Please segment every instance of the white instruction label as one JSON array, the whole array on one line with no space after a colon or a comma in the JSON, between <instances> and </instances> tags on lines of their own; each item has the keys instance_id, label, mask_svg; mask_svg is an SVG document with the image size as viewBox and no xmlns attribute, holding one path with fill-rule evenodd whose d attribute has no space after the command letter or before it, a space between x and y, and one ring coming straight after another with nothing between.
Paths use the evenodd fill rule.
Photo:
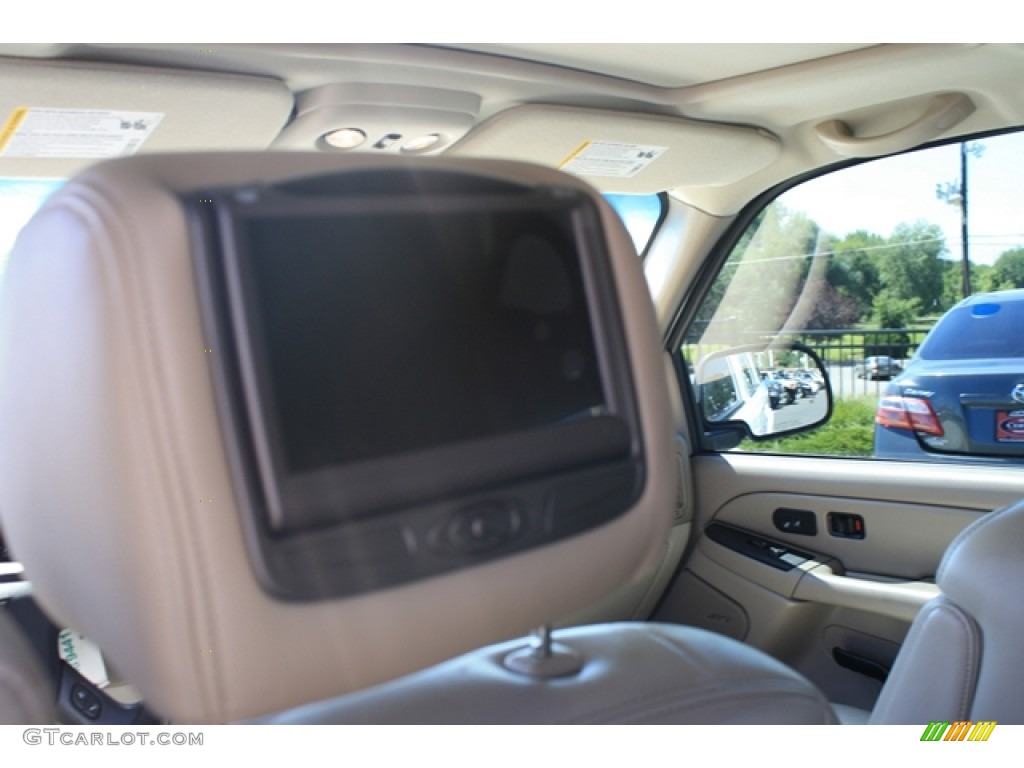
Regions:
<instances>
[{"instance_id":1,"label":"white instruction label","mask_svg":"<svg viewBox=\"0 0 1024 768\"><path fill-rule=\"evenodd\" d=\"M645 168L666 151L668 147L597 141L586 141L558 166L563 170L582 176L607 177L632 177Z\"/></svg>"},{"instance_id":2,"label":"white instruction label","mask_svg":"<svg viewBox=\"0 0 1024 768\"><path fill-rule=\"evenodd\" d=\"M94 643L73 630L65 629L59 633L58 643L60 656L65 662L98 687L103 688L109 684L109 680L99 647Z\"/></svg>"},{"instance_id":3,"label":"white instruction label","mask_svg":"<svg viewBox=\"0 0 1024 768\"><path fill-rule=\"evenodd\" d=\"M134 154L152 133L163 117L163 113L94 110L27 108L16 108L0 129L0 157L39 158L109 158Z\"/></svg>"}]
</instances>

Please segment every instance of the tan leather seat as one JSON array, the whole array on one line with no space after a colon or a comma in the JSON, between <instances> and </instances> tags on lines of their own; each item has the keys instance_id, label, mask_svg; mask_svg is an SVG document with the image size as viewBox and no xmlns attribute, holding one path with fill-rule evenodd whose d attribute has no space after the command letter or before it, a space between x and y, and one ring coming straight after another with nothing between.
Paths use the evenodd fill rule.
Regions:
<instances>
[{"instance_id":1,"label":"tan leather seat","mask_svg":"<svg viewBox=\"0 0 1024 768\"><path fill-rule=\"evenodd\" d=\"M948 547L935 579L944 594L924 606L913 623L869 720L873 724L919 724L934 721L993 721L1016 724L1024 723L1024 674L1019 663L1021 640L1024 635L1024 606L1019 598L1024 582L1024 501L984 516L963 531Z\"/></svg>"},{"instance_id":2,"label":"tan leather seat","mask_svg":"<svg viewBox=\"0 0 1024 768\"><path fill-rule=\"evenodd\" d=\"M396 681L355 694L312 704L261 721L290 724L452 724L746 724L827 724L836 722L824 697L794 671L747 645L697 628L663 624L623 623L570 628L554 634L558 644L577 653L583 665L578 673L565 678L531 679L508 669L504 660L524 648L521 640L491 646Z\"/></svg>"},{"instance_id":3,"label":"tan leather seat","mask_svg":"<svg viewBox=\"0 0 1024 768\"><path fill-rule=\"evenodd\" d=\"M646 465L643 493L621 516L585 532L462 570L357 595L288 603L262 590L246 552L245 496L233 483L211 375L211 356L200 315L191 241L181 198L225 185L289 180L346 169L373 170L385 161L374 157L284 153L137 157L96 165L56 193L22 232L11 256L0 302L0 514L43 607L64 626L74 626L98 644L155 713L174 722L230 722L272 716L293 722L694 722L832 723L835 714L812 685L768 657L732 641L694 629L627 624L569 630L556 636L555 653L527 652L514 673L505 660L518 643L488 647L585 608L650 566L662 553L675 509L675 455L664 356L645 279L626 231L610 207L584 184L550 169L494 161L411 159L406 166L471 170L525 183L571 185L592 195L611 249L614 290L623 319L628 357L614 362L632 369ZM545 680L548 658L578 657L579 667ZM317 701L325 706L294 710Z\"/></svg>"}]
</instances>

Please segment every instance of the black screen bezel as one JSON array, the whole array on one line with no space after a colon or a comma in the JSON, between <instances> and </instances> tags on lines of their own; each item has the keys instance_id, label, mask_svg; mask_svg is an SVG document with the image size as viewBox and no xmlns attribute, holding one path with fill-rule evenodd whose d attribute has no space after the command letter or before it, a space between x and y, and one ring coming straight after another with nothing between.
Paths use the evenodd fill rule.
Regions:
<instances>
[{"instance_id":1,"label":"black screen bezel","mask_svg":"<svg viewBox=\"0 0 1024 768\"><path fill-rule=\"evenodd\" d=\"M214 379L233 470L242 503L251 556L263 583L273 594L290 599L310 599L356 593L475 563L592 527L625 512L642 491L644 477L641 435L623 329L600 212L587 194L571 188L484 184L474 191L472 174L465 177L466 188L434 195L351 194L325 195L272 187L221 190L204 196L202 205L185 199L192 231L204 326L215 344ZM449 210L491 212L523 208L566 215L575 237L608 415L302 473L287 473L269 406L268 372L254 339L240 260L245 258L238 232L248 216L317 217L344 210L346 216L362 210L376 213ZM511 545L478 552L424 555L436 537L434 521L449 518L461 509L496 498L513 499L517 517L530 523ZM589 500L589 510L563 515L553 489L570 487L575 476L596 487L618 477L606 495L612 502Z\"/></svg>"}]
</instances>

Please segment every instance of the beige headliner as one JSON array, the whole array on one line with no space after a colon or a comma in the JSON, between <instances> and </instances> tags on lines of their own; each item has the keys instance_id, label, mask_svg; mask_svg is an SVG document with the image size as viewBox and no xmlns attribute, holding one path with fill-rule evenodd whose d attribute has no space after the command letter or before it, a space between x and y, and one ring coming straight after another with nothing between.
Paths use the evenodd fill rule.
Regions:
<instances>
[{"instance_id":1,"label":"beige headliner","mask_svg":"<svg viewBox=\"0 0 1024 768\"><path fill-rule=\"evenodd\" d=\"M704 44L646 43L640 44L588 43L464 44L452 47L521 59L532 60L641 82L660 87L675 88L711 82L826 57L873 46L869 44Z\"/></svg>"},{"instance_id":2,"label":"beige headliner","mask_svg":"<svg viewBox=\"0 0 1024 768\"><path fill-rule=\"evenodd\" d=\"M719 178L690 172L705 157L703 146L687 152L684 147L666 155L665 186L679 198L714 215L730 215L758 193L790 177L844 159L820 142L813 129L821 122L839 117L867 136L890 131L918 117L934 94L953 91L966 93L978 108L967 120L935 138L1024 124L1024 102L1019 95L1019 75L1024 69L1024 45L903 44L870 45L838 44L756 45L668 44L509 44L501 45L241 44L202 46L185 44L127 45L44 44L40 45L0 45L0 55L153 66L183 70L253 75L280 80L294 95L330 83L386 84L450 89L480 96L477 125L516 106L541 104L602 110L609 114L645 114L764 129L780 141L779 155L771 163L751 162L749 153L726 154L718 160ZM497 136L494 154L535 160L535 147L524 145L520 156L507 152L510 136ZM488 143L470 134L475 154L488 154ZM553 133L565 128L556 121L549 124ZM603 188L615 192L614 183L600 183Z\"/></svg>"}]
</instances>

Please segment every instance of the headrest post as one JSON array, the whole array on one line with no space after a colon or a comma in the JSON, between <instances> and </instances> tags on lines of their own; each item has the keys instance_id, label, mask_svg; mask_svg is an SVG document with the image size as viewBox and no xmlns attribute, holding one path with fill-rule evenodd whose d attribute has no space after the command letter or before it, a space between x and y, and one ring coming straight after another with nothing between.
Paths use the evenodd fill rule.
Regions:
<instances>
[{"instance_id":1,"label":"headrest post","mask_svg":"<svg viewBox=\"0 0 1024 768\"><path fill-rule=\"evenodd\" d=\"M505 667L512 672L536 679L541 680L571 676L577 674L583 668L583 658L578 652L566 646L553 642L550 625L542 625L531 632L529 645L507 655L503 662Z\"/></svg>"}]
</instances>

